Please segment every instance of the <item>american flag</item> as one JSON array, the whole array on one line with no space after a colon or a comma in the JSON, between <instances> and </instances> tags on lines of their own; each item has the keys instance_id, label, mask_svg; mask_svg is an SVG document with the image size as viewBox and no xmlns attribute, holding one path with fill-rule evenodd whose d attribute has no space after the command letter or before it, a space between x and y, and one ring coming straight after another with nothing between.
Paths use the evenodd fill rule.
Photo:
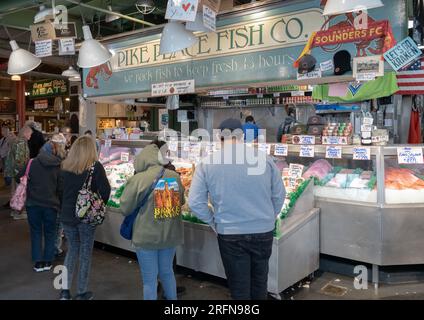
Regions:
<instances>
[{"instance_id":1,"label":"american flag","mask_svg":"<svg viewBox=\"0 0 424 320\"><path fill-rule=\"evenodd\" d=\"M400 89L396 94L407 95L424 94L424 57L422 57L404 69L401 69L397 74L397 78L399 89Z\"/></svg>"}]
</instances>

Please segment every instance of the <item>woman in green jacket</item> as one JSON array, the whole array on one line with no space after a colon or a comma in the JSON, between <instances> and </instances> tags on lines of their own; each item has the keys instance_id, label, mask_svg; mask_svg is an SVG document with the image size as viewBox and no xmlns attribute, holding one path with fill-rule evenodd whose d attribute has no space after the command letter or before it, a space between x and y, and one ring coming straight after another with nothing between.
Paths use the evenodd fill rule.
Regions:
<instances>
[{"instance_id":1,"label":"woman in green jacket","mask_svg":"<svg viewBox=\"0 0 424 320\"><path fill-rule=\"evenodd\" d=\"M141 209L134 223L132 238L132 243L135 248L140 266L143 280L143 294L145 300L157 300L157 281L158 275L165 292L166 300L177 300L176 283L173 268L173 261L177 246L183 243L183 226L181 218L181 207L184 203L184 191L178 172L162 168L168 162L164 160L166 145L159 149L157 145L152 144L145 147L135 159L135 166L136 174L129 179L120 200L121 211L125 216L132 213L147 194L147 201ZM149 192L157 177L159 178L152 192Z\"/></svg>"}]
</instances>

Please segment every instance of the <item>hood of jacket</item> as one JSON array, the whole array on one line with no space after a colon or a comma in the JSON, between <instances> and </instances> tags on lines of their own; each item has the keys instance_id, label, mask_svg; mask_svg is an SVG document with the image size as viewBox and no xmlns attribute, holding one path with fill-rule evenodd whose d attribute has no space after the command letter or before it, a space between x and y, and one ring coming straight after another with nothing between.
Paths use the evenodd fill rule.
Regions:
<instances>
[{"instance_id":1,"label":"hood of jacket","mask_svg":"<svg viewBox=\"0 0 424 320\"><path fill-rule=\"evenodd\" d=\"M159 149L156 145L152 144L150 144L145 147L139 154L135 159L135 163L134 167L136 172L142 172L147 170L152 167L158 166L162 166L163 158L161 153Z\"/></svg>"},{"instance_id":2,"label":"hood of jacket","mask_svg":"<svg viewBox=\"0 0 424 320\"><path fill-rule=\"evenodd\" d=\"M61 158L45 150L41 150L39 156L38 154L37 158L41 164L45 167L55 167L60 166L61 162Z\"/></svg>"}]
</instances>

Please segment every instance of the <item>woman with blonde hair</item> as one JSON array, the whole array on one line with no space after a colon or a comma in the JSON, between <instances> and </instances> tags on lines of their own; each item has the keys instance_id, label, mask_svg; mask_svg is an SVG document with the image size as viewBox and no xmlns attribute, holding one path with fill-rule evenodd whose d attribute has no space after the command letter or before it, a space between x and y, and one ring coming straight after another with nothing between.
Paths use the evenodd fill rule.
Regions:
<instances>
[{"instance_id":1,"label":"woman with blonde hair","mask_svg":"<svg viewBox=\"0 0 424 320\"><path fill-rule=\"evenodd\" d=\"M69 290L72 285L72 281L77 261L79 262L79 269L77 287L78 293L75 300L89 300L93 299L93 293L88 291L88 281L91 264L92 252L94 241L94 236L96 227L89 224L83 223L76 217L76 204L79 192L88 178L91 171L92 177L91 190L98 193L106 204L110 194L110 185L107 179L104 168L98 160L95 143L91 137L87 136L82 136L75 141L71 148L67 157L62 164L62 170L63 194L60 218L68 244L68 248L64 264L67 269L68 278L67 285L62 291L60 297L61 300L70 300L72 297Z\"/></svg>"},{"instance_id":2,"label":"woman with blonde hair","mask_svg":"<svg viewBox=\"0 0 424 320\"><path fill-rule=\"evenodd\" d=\"M60 135L54 135L50 142L51 146L51 151L42 150L37 157L34 158L31 163L28 163L28 168L24 167L18 175L22 177L28 169L28 172L28 178L26 208L28 217L28 222L30 227L32 259L34 265L33 269L37 272L47 271L51 269L54 257L56 234L56 224L60 203L61 186L60 179L61 162L65 155L65 142ZM44 237L44 250L43 247L43 235Z\"/></svg>"}]
</instances>

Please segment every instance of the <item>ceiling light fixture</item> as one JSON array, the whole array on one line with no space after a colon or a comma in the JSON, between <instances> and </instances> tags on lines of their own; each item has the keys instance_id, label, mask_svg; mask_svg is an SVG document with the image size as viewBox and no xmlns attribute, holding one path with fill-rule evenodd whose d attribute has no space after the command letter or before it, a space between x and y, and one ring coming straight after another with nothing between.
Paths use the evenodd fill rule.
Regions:
<instances>
[{"instance_id":1,"label":"ceiling light fixture","mask_svg":"<svg viewBox=\"0 0 424 320\"><path fill-rule=\"evenodd\" d=\"M69 77L78 77L80 76L79 72L75 70L71 65L68 69L62 72L62 76Z\"/></svg>"},{"instance_id":2,"label":"ceiling light fixture","mask_svg":"<svg viewBox=\"0 0 424 320\"><path fill-rule=\"evenodd\" d=\"M354 1L350 0L327 0L324 10L323 15L336 15L346 13L375 8L383 6L382 0L358 0Z\"/></svg>"},{"instance_id":3,"label":"ceiling light fixture","mask_svg":"<svg viewBox=\"0 0 424 320\"><path fill-rule=\"evenodd\" d=\"M101 65L111 59L112 55L105 46L96 40L92 38L92 33L91 35L90 27L86 25L82 27L85 40L82 43L80 48L79 53L77 65L82 68L89 68Z\"/></svg>"},{"instance_id":4,"label":"ceiling light fixture","mask_svg":"<svg viewBox=\"0 0 424 320\"><path fill-rule=\"evenodd\" d=\"M212 31L205 26L203 20L203 13L200 11L198 11L194 22L187 22L186 25L186 29L192 31L204 32L207 33Z\"/></svg>"},{"instance_id":5,"label":"ceiling light fixture","mask_svg":"<svg viewBox=\"0 0 424 320\"><path fill-rule=\"evenodd\" d=\"M11 78L12 81L21 81L21 77L18 75L12 75Z\"/></svg>"},{"instance_id":6,"label":"ceiling light fixture","mask_svg":"<svg viewBox=\"0 0 424 320\"><path fill-rule=\"evenodd\" d=\"M9 58L8 64L8 68L7 73L10 75L18 75L26 73L38 67L42 63L41 59L37 57L33 54L26 50L19 48L19 47L15 40L11 40L10 44L12 51Z\"/></svg>"},{"instance_id":7,"label":"ceiling light fixture","mask_svg":"<svg viewBox=\"0 0 424 320\"><path fill-rule=\"evenodd\" d=\"M184 24L176 21L171 20L165 25L161 35L160 46L159 54L166 54L176 52L190 47L197 43L198 39L193 33L185 29Z\"/></svg>"},{"instance_id":8,"label":"ceiling light fixture","mask_svg":"<svg viewBox=\"0 0 424 320\"><path fill-rule=\"evenodd\" d=\"M71 82L79 82L81 81L81 77L79 76L73 76L75 77L70 77L67 79Z\"/></svg>"},{"instance_id":9,"label":"ceiling light fixture","mask_svg":"<svg viewBox=\"0 0 424 320\"><path fill-rule=\"evenodd\" d=\"M141 13L145 15L151 14L156 8L154 5L153 1L149 0L138 0L135 5L138 11Z\"/></svg>"}]
</instances>

